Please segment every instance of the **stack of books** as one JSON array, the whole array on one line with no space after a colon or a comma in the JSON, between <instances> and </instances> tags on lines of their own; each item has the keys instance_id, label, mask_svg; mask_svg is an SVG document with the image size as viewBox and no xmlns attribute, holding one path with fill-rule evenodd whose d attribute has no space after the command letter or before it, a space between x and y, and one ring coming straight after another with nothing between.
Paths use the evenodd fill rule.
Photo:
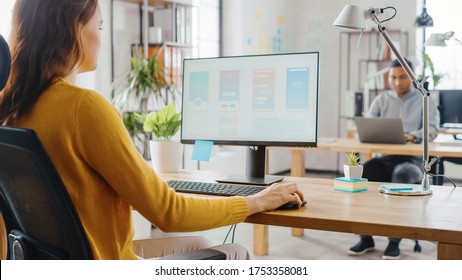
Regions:
<instances>
[{"instance_id":1,"label":"stack of books","mask_svg":"<svg viewBox=\"0 0 462 280\"><path fill-rule=\"evenodd\" d=\"M348 179L344 177L334 178L334 190L348 192L359 192L366 191L367 189L368 179L364 178L356 179Z\"/></svg>"}]
</instances>

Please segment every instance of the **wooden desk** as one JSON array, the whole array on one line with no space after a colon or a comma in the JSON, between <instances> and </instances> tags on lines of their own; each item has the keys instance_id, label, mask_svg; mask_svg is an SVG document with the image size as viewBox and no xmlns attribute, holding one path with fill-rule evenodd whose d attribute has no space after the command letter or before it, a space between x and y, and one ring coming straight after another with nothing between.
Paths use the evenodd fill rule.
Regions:
<instances>
[{"instance_id":1,"label":"wooden desk","mask_svg":"<svg viewBox=\"0 0 462 280\"><path fill-rule=\"evenodd\" d=\"M449 128L447 129L440 129L440 131L438 132L445 134L450 134L454 136L456 136L462 134L462 129L456 128Z\"/></svg>"},{"instance_id":2,"label":"wooden desk","mask_svg":"<svg viewBox=\"0 0 462 280\"><path fill-rule=\"evenodd\" d=\"M317 150L337 152L345 152L354 151L362 154L362 161L366 161L372 158L374 154L410 155L421 156L423 152L422 144L414 144L410 143L404 144L381 144L361 143L358 139L352 138L318 138L318 146L315 148L301 148L291 147L292 158L291 161L291 176L300 177L305 177L305 151L310 151ZM429 145L429 156L450 157L462 157L462 145L450 145L430 142ZM297 228L292 228L292 235L297 236L303 236L303 229ZM270 149L289 149L286 147L270 147ZM264 232L267 231L267 228L261 228L257 230ZM265 255L267 253L263 250L258 252Z\"/></svg>"},{"instance_id":3,"label":"wooden desk","mask_svg":"<svg viewBox=\"0 0 462 280\"><path fill-rule=\"evenodd\" d=\"M421 156L423 152L422 144L381 144L361 143L359 140L350 138L318 138L318 148L297 148L291 147L292 154L291 169L291 176L297 176L301 177L305 176L304 157L304 152L307 151L320 150L324 151L341 152L355 151L363 154L366 156L365 160L372 158L372 155L377 153L399 155L410 155ZM451 145L431 142L429 145L429 156L450 157L462 157L462 145ZM270 149L289 149L286 147L270 147Z\"/></svg>"},{"instance_id":4,"label":"wooden desk","mask_svg":"<svg viewBox=\"0 0 462 280\"><path fill-rule=\"evenodd\" d=\"M440 134L449 134L455 136L461 134L462 134L462 129L458 128L440 128L439 131ZM355 127L351 127L353 128L348 128L346 131L346 137L349 138L353 138L355 137L357 132L357 128Z\"/></svg>"},{"instance_id":5,"label":"wooden desk","mask_svg":"<svg viewBox=\"0 0 462 280\"><path fill-rule=\"evenodd\" d=\"M375 235L434 241L438 242L438 259L462 259L462 189L443 186L435 187L431 196L409 197L384 195L378 192L378 183L370 183L368 191L354 194L334 191L332 179L321 179L286 177L285 181L296 182L302 189L308 202L306 206L297 210L286 210L272 211L256 214L247 218L246 222L258 224L254 236L254 248L267 248L269 240L266 234L261 235L258 225L265 227L269 225L292 227L361 234ZM188 171L179 173L159 174L164 180L175 179L180 180L211 181L221 174L199 171Z\"/></svg>"}]
</instances>

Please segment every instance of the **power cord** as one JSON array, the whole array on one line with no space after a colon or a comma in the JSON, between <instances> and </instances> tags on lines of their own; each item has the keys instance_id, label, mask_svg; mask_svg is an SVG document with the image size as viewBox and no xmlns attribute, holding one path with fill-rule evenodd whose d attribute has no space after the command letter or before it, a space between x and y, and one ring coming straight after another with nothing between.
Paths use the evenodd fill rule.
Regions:
<instances>
[{"instance_id":1,"label":"power cord","mask_svg":"<svg viewBox=\"0 0 462 280\"><path fill-rule=\"evenodd\" d=\"M388 9L392 9L394 12L394 14L390 17L386 19L381 21L381 23L388 21L392 19L396 16L397 12L397 11L394 7L390 6L380 9L383 11Z\"/></svg>"},{"instance_id":2,"label":"power cord","mask_svg":"<svg viewBox=\"0 0 462 280\"><path fill-rule=\"evenodd\" d=\"M232 225L228 231L228 233L227 233L223 242L223 244L225 244L227 240L230 233L232 232L232 234L231 243L235 243L234 242L235 231L237 226L235 223L234 225Z\"/></svg>"},{"instance_id":3,"label":"power cord","mask_svg":"<svg viewBox=\"0 0 462 280\"><path fill-rule=\"evenodd\" d=\"M432 173L426 172L427 175L434 177L441 177L445 178L452 183L452 184L454 188L458 187L452 179L447 176L438 174L434 174Z\"/></svg>"}]
</instances>

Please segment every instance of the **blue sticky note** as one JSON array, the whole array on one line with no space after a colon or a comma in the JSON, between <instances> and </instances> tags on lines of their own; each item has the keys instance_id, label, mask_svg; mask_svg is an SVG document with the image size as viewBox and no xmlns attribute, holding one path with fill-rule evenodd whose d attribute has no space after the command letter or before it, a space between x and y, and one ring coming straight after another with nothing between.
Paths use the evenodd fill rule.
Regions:
<instances>
[{"instance_id":1,"label":"blue sticky note","mask_svg":"<svg viewBox=\"0 0 462 280\"><path fill-rule=\"evenodd\" d=\"M213 141L200 140L196 140L195 142L192 156L192 160L205 161L209 161L213 145Z\"/></svg>"}]
</instances>

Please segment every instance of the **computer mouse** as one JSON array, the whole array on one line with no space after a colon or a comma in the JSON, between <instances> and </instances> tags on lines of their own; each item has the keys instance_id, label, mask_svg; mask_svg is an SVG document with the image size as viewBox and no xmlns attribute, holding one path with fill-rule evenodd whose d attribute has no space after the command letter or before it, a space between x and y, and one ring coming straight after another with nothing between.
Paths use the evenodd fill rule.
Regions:
<instances>
[{"instance_id":1,"label":"computer mouse","mask_svg":"<svg viewBox=\"0 0 462 280\"><path fill-rule=\"evenodd\" d=\"M284 204L278 208L276 209L279 210L284 210L293 209L297 209L298 207L296 202L289 202L285 204ZM302 207L307 203L306 199L305 201L304 199L302 202Z\"/></svg>"}]
</instances>

